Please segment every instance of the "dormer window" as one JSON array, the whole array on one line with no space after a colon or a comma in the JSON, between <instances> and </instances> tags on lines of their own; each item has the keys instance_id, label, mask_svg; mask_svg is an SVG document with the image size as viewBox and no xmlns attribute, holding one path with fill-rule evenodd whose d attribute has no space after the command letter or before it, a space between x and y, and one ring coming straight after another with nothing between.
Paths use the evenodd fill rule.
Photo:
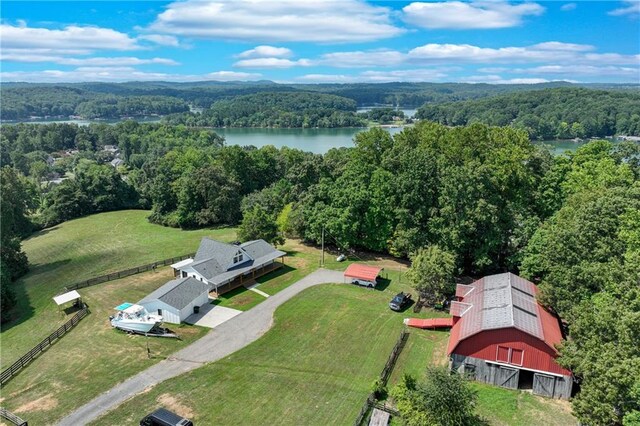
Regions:
<instances>
[{"instance_id":1,"label":"dormer window","mask_svg":"<svg viewBox=\"0 0 640 426\"><path fill-rule=\"evenodd\" d=\"M243 254L240 252L239 251L233 259L234 264L235 264L239 263L243 261Z\"/></svg>"}]
</instances>

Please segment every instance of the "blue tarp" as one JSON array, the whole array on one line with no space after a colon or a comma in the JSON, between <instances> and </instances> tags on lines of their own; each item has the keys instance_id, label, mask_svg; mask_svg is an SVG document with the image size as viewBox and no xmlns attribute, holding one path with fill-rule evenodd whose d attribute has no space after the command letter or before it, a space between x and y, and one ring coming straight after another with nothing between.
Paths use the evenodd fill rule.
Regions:
<instances>
[{"instance_id":1,"label":"blue tarp","mask_svg":"<svg viewBox=\"0 0 640 426\"><path fill-rule=\"evenodd\" d=\"M114 310L123 311L133 305L134 304L126 302L122 304L114 308L116 309Z\"/></svg>"}]
</instances>

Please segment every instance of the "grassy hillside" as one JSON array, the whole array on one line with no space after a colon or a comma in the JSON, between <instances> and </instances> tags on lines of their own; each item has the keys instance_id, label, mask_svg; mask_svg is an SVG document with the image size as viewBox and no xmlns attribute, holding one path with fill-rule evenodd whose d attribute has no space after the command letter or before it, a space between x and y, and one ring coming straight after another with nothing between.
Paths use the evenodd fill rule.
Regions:
<instances>
[{"instance_id":1,"label":"grassy hillside","mask_svg":"<svg viewBox=\"0 0 640 426\"><path fill-rule=\"evenodd\" d=\"M31 269L29 273L15 284L18 302L14 321L3 325L0 340L2 347L0 363L2 369L66 321L51 298L67 285L101 275L171 257L194 252L203 236L208 236L227 241L235 240L235 228L187 231L159 226L148 222L146 218L150 212L134 210L100 214L73 220L35 234L23 242L23 248L29 258ZM81 289L80 294L87 293Z\"/></svg>"}]
</instances>

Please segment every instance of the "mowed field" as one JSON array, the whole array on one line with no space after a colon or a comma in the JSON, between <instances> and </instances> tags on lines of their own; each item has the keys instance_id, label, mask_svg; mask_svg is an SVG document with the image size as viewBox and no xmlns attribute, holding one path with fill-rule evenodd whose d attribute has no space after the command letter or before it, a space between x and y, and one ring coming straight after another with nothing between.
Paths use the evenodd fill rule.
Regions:
<instances>
[{"instance_id":1,"label":"mowed field","mask_svg":"<svg viewBox=\"0 0 640 426\"><path fill-rule=\"evenodd\" d=\"M2 325L0 367L5 368L65 322L67 318L61 314L51 298L68 285L105 274L196 251L202 236L209 236L225 241L232 241L236 236L233 228L186 231L152 224L147 221L148 211L132 210L98 214L70 221L35 234L22 243L30 262L30 272L15 284L18 301L16 320ZM108 303L116 307L120 299L114 299ZM81 295L88 294L89 289L81 289ZM92 322L87 317L83 322Z\"/></svg>"},{"instance_id":2,"label":"mowed field","mask_svg":"<svg viewBox=\"0 0 640 426\"><path fill-rule=\"evenodd\" d=\"M403 318L414 315L410 310L400 313L389 311L387 304L392 295L409 289L408 285L392 279L385 288L373 291L350 285L323 285L306 290L276 310L274 326L264 337L231 356L159 385L136 397L91 424L98 425L136 425L142 415L159 407L169 408L193 420L195 424L244 425L278 424L283 425L337 425L352 424L404 326ZM570 413L568 403L550 400L519 392L472 383L479 395L478 410L491 424L502 425L540 424L564 426L578 424ZM446 348L449 332L410 329L410 338L397 363L390 380L390 386L397 384L405 373L423 378L427 364L447 365ZM438 312L423 310L418 317L443 316ZM396 418L393 424L403 424Z\"/></svg>"},{"instance_id":3,"label":"mowed field","mask_svg":"<svg viewBox=\"0 0 640 426\"><path fill-rule=\"evenodd\" d=\"M344 284L329 284L311 288L287 302L276 311L274 327L262 338L231 356L159 385L121 406L98 421L99 425L136 424L140 419L140 414L160 406L167 406L192 418L195 424L240 424L340 425L352 423L371 389L371 385L380 373L403 327L403 318L409 313L395 313L386 306L393 294L408 287L393 282L382 291ZM431 360L431 349L446 345L447 333L425 332L429 344L419 356L418 364L427 365ZM432 311L431 316L443 315Z\"/></svg>"},{"instance_id":4,"label":"mowed field","mask_svg":"<svg viewBox=\"0 0 640 426\"><path fill-rule=\"evenodd\" d=\"M199 424L351 424L379 373L403 326L402 319L414 315L410 310L397 314L388 309L387 303L396 292L412 290L403 275L406 266L391 259L355 256L347 262L337 263L333 254L326 256L326 267L341 270L354 261L368 261L385 267L382 284L376 291L344 284L322 285L305 291L276 310L274 326L264 337L229 357L154 388L98 420L97 424L136 424L145 412L162 405L192 418ZM131 336L112 330L107 321L114 305L124 301L136 301L172 278L169 267L80 290L93 311L79 325L44 353L3 388L0 403L34 424L51 424L108 389L204 335L209 330L190 326L175 327L184 340L148 339L152 357L147 359L146 340L140 336ZM35 309L26 319L15 323L0 335L3 366L12 361L32 345L20 341L23 334L37 343L66 319L49 298L64 286L65 278L80 275L75 281L164 258L195 251L202 235L228 241L235 239L235 229L187 231L160 227L146 223L148 212L126 211L97 215L70 222L31 238L24 246L34 265L32 273L23 280L25 292L41 302L28 305ZM479 393L479 412L494 424L530 424L542 418L547 425L576 425L566 404L512 391L474 384ZM411 335L391 377L391 383L397 383L405 372L421 378L427 364L446 364L447 332L411 330ZM319 267L321 255L319 249L289 239L283 248L287 253L286 268L259 279L261 290L273 295ZM264 297L250 291L240 290L218 302L245 311L263 301ZM98 271L92 266L83 267L76 257L90 256L103 267ZM442 316L439 312L424 310L417 317ZM48 276L51 286L42 285L38 276ZM114 245L126 254L114 255ZM106 229L118 229L120 233L115 235ZM105 256L100 256L98 246L105 250Z\"/></svg>"}]
</instances>

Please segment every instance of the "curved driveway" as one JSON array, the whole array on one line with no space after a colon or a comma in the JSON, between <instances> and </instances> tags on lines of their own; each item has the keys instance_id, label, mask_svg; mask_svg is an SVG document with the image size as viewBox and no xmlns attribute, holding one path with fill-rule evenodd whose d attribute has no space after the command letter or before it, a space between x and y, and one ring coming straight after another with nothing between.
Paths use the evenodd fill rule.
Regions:
<instances>
[{"instance_id":1,"label":"curved driveway","mask_svg":"<svg viewBox=\"0 0 640 426\"><path fill-rule=\"evenodd\" d=\"M164 360L117 385L78 409L60 421L59 425L67 426L85 425L151 386L198 368L203 364L216 361L229 355L258 339L270 329L273 323L273 314L277 307L307 288L324 283L339 283L343 281L343 272L321 269L315 271L251 309L216 327L208 334Z\"/></svg>"}]
</instances>

